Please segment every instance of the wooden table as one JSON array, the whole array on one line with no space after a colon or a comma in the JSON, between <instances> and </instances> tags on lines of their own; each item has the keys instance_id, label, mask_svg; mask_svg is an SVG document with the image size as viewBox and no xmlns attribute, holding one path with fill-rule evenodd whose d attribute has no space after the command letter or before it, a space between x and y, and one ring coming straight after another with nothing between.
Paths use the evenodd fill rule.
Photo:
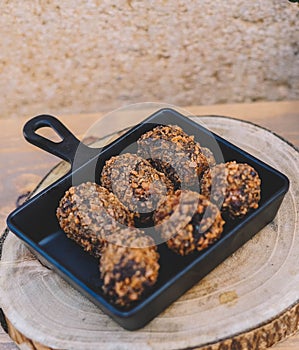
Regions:
<instances>
[{"instance_id":1,"label":"wooden table","mask_svg":"<svg viewBox=\"0 0 299 350\"><path fill-rule=\"evenodd\" d=\"M4 228L6 218L10 211L14 209L16 205L16 201L18 197L32 191L45 174L57 163L58 159L28 144L24 139L22 135L22 128L25 122L32 116L28 117L13 119L0 119L0 128L2 135L0 153L0 226L2 232ZM249 121L270 129L299 148L299 101L285 101L283 102L272 102L245 104L237 104L206 106L191 106L185 109L196 115L219 115L228 116ZM79 138L84 135L85 131L99 118L100 114L75 115L59 116L59 119L69 127ZM273 349L295 350L299 349L299 334L290 338L273 347ZM16 349L15 345L0 327L0 349Z\"/></svg>"}]
</instances>

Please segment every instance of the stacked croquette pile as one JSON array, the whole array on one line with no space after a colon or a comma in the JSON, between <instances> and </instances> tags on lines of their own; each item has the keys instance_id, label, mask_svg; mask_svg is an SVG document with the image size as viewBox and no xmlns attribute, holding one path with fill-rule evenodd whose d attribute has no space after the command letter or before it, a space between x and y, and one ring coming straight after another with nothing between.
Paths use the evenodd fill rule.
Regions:
<instances>
[{"instance_id":1,"label":"stacked croquette pile","mask_svg":"<svg viewBox=\"0 0 299 350\"><path fill-rule=\"evenodd\" d=\"M158 280L159 270L159 254L155 240L144 232L140 227L145 223L151 223L156 233L173 253L183 256L206 249L221 237L225 224L225 220L236 220L243 217L259 206L261 181L256 170L247 164L234 161L216 164L214 156L210 149L201 146L192 136L188 135L178 126L164 126L160 125L143 134L137 142L138 147L137 154L126 153L114 156L107 160L98 179L99 184L88 182L70 188L61 200L57 210L57 216L60 226L68 237L80 245L83 249L99 259L99 268L103 292L113 304L127 308L148 293Z\"/></svg>"}]
</instances>

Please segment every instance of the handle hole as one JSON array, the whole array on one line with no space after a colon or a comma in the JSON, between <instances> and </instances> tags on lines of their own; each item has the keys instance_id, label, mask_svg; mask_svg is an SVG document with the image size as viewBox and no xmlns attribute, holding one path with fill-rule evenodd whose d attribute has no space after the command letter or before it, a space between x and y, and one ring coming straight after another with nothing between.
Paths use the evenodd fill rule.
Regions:
<instances>
[{"instance_id":1,"label":"handle hole","mask_svg":"<svg viewBox=\"0 0 299 350\"><path fill-rule=\"evenodd\" d=\"M63 141L63 139L50 127L44 126L46 127L42 127L35 131L36 134L50 140L51 141L55 143L59 143Z\"/></svg>"}]
</instances>

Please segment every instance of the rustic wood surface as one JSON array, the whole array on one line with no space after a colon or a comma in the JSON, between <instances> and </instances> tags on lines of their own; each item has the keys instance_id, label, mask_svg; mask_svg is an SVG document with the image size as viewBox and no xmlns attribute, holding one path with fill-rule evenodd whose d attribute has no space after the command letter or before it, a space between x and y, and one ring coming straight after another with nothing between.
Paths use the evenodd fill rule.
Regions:
<instances>
[{"instance_id":1,"label":"rustic wood surface","mask_svg":"<svg viewBox=\"0 0 299 350\"><path fill-rule=\"evenodd\" d=\"M16 120L15 125L19 123L14 130L13 125L10 120L0 120L0 127L3 121L1 130L4 130L2 141L3 145L0 156L4 162L1 162L1 186L1 190L4 195L3 200L1 197L1 220L12 209L15 204L15 200L18 195L31 191L46 171L56 162L55 158L39 151L26 144L18 134L24 121ZM260 103L247 105L198 107L191 107L187 109L197 114L216 114L229 115L249 120L272 129L292 142L298 145L298 120L299 102L284 102L282 103ZM78 135L82 134L80 127L82 120L73 116L66 116L59 119L64 122ZM277 349L298 349L299 337L294 336L288 340L276 346ZM219 301L226 303L231 311L237 296L232 291L219 297ZM0 346L8 349L13 348L13 344L8 340L3 333L0 333ZM84 117L84 125L94 122L100 116L96 115L89 115ZM287 332L286 327L277 338L273 337L272 342L278 341L280 336L284 338ZM287 311L292 315L298 315L298 309L295 307ZM289 331L296 328L294 321L289 327ZM14 327L10 326L11 334L13 334ZM15 165L14 169L9 166ZM287 320L286 314L284 319Z\"/></svg>"}]
</instances>

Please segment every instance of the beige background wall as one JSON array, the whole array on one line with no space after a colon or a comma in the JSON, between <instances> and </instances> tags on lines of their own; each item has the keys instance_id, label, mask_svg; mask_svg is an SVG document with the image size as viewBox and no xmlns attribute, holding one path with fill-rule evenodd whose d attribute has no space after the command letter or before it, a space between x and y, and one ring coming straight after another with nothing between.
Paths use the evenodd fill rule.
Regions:
<instances>
[{"instance_id":1,"label":"beige background wall","mask_svg":"<svg viewBox=\"0 0 299 350\"><path fill-rule=\"evenodd\" d=\"M112 1L82 0L7 0L0 2L0 116L32 115L47 112L57 114L108 110L130 103L144 101L161 101L178 105L203 104L264 100L299 99L299 7L286 0L204 0L200 1L180 0L159 1L117 0Z\"/></svg>"}]
</instances>

